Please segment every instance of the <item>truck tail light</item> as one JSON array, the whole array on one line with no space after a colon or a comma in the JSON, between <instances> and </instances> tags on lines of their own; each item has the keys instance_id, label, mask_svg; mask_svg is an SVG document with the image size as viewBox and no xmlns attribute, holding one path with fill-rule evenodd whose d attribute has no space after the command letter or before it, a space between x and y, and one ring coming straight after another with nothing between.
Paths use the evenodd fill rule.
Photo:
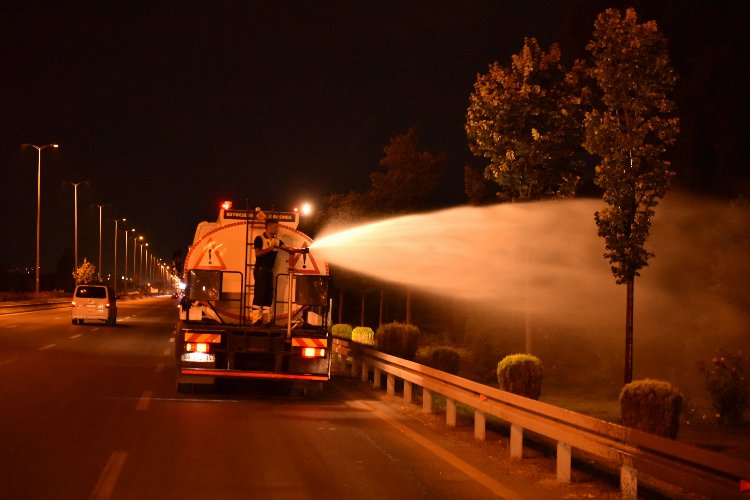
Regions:
<instances>
[{"instance_id":1,"label":"truck tail light","mask_svg":"<svg viewBox=\"0 0 750 500\"><path fill-rule=\"evenodd\" d=\"M71 302L71 306L75 306L76 304L75 300L74 300Z\"/></svg>"},{"instance_id":2,"label":"truck tail light","mask_svg":"<svg viewBox=\"0 0 750 500\"><path fill-rule=\"evenodd\" d=\"M185 343L185 352L192 352L207 353L209 350L209 343Z\"/></svg>"},{"instance_id":3,"label":"truck tail light","mask_svg":"<svg viewBox=\"0 0 750 500\"><path fill-rule=\"evenodd\" d=\"M105 303L105 308L109 308L110 306L110 304L109 303Z\"/></svg>"},{"instance_id":4,"label":"truck tail light","mask_svg":"<svg viewBox=\"0 0 750 500\"><path fill-rule=\"evenodd\" d=\"M302 357L305 358L326 357L326 349L321 348L306 347L302 349Z\"/></svg>"}]
</instances>

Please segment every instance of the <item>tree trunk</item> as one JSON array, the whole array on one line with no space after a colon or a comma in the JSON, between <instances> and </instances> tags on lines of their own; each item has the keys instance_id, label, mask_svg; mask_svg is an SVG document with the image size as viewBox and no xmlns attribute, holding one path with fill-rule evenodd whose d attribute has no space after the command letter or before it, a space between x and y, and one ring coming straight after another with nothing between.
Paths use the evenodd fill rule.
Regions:
<instances>
[{"instance_id":1,"label":"tree trunk","mask_svg":"<svg viewBox=\"0 0 750 500\"><path fill-rule=\"evenodd\" d=\"M344 301L344 293L343 289L340 289L339 293L338 312L338 323L341 324L342 322L343 307Z\"/></svg>"},{"instance_id":2,"label":"tree trunk","mask_svg":"<svg viewBox=\"0 0 750 500\"><path fill-rule=\"evenodd\" d=\"M412 324L411 303L411 293L409 289L407 289L406 294L406 314L405 323L408 324Z\"/></svg>"},{"instance_id":3,"label":"tree trunk","mask_svg":"<svg viewBox=\"0 0 750 500\"><path fill-rule=\"evenodd\" d=\"M624 379L625 385L633 381L633 335L634 313L634 279L630 279L627 283L626 316L626 331L625 354L625 373Z\"/></svg>"},{"instance_id":4,"label":"tree trunk","mask_svg":"<svg viewBox=\"0 0 750 500\"><path fill-rule=\"evenodd\" d=\"M378 326L382 325L383 323L384 302L384 293L381 289L380 293L379 314Z\"/></svg>"},{"instance_id":5,"label":"tree trunk","mask_svg":"<svg viewBox=\"0 0 750 500\"><path fill-rule=\"evenodd\" d=\"M363 290L361 293L361 309L360 322L360 326L365 326L365 293Z\"/></svg>"}]
</instances>

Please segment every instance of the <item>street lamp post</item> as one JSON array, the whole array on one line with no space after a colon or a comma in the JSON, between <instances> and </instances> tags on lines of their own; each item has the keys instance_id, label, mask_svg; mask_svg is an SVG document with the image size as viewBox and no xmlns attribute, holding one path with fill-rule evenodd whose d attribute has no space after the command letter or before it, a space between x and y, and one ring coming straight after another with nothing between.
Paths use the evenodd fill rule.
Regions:
<instances>
[{"instance_id":1,"label":"street lamp post","mask_svg":"<svg viewBox=\"0 0 750 500\"><path fill-rule=\"evenodd\" d=\"M100 282L102 281L102 277L103 273L102 268L102 213L104 205L98 204L94 205L99 208L99 244L98 259L97 268ZM116 268L115 271L116 274Z\"/></svg>"},{"instance_id":2,"label":"street lamp post","mask_svg":"<svg viewBox=\"0 0 750 500\"><path fill-rule=\"evenodd\" d=\"M41 146L30 144L23 144L34 148L38 151L38 164L37 187L37 210L36 233L36 253L35 276L35 293L38 294L40 290L40 217L41 195L41 151L49 147L58 148L59 144L49 144Z\"/></svg>"},{"instance_id":3,"label":"street lamp post","mask_svg":"<svg viewBox=\"0 0 750 500\"><path fill-rule=\"evenodd\" d=\"M143 240L143 236L140 236L136 239L134 235L133 242L134 246L133 255L133 261L132 278L133 282L135 282L136 276L136 248L138 240Z\"/></svg>"},{"instance_id":4,"label":"street lamp post","mask_svg":"<svg viewBox=\"0 0 750 500\"><path fill-rule=\"evenodd\" d=\"M123 276L123 287L127 292L128 287L127 283L128 277L128 243L127 239L129 230L127 228L124 230L125 242L125 255L124 259L125 263L125 268ZM134 228L129 231L135 231Z\"/></svg>"},{"instance_id":5,"label":"street lamp post","mask_svg":"<svg viewBox=\"0 0 750 500\"><path fill-rule=\"evenodd\" d=\"M142 281L148 281L148 249L149 243L145 243L145 261L142 261L141 265ZM143 266L145 263L146 267L145 274L143 271Z\"/></svg>"},{"instance_id":6,"label":"street lamp post","mask_svg":"<svg viewBox=\"0 0 750 500\"><path fill-rule=\"evenodd\" d=\"M114 219L115 226L114 239L114 247L113 278L113 288L116 293L117 290L118 275L117 260L117 252L118 230L118 224L120 220L126 222L126 218L121 219ZM127 231L126 229L125 252L125 264L127 268Z\"/></svg>"},{"instance_id":7,"label":"street lamp post","mask_svg":"<svg viewBox=\"0 0 750 500\"><path fill-rule=\"evenodd\" d=\"M75 266L76 271L79 267L78 262L78 207L77 188L83 183L79 182L69 182L69 184L74 187L74 244Z\"/></svg>"}]
</instances>

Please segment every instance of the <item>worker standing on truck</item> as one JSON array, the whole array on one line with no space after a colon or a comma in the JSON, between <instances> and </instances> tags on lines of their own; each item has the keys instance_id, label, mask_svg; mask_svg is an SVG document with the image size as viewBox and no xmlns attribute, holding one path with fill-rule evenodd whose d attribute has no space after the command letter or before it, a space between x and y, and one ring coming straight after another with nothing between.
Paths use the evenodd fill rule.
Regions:
<instances>
[{"instance_id":1,"label":"worker standing on truck","mask_svg":"<svg viewBox=\"0 0 750 500\"><path fill-rule=\"evenodd\" d=\"M267 324L271 322L271 307L274 297L274 276L273 272L278 249L289 253L302 253L301 249L286 246L283 241L278 238L279 222L275 219L267 219L265 225L265 229L263 233L255 238L253 242L256 260L253 274L254 278L254 289L251 319L252 325Z\"/></svg>"}]
</instances>

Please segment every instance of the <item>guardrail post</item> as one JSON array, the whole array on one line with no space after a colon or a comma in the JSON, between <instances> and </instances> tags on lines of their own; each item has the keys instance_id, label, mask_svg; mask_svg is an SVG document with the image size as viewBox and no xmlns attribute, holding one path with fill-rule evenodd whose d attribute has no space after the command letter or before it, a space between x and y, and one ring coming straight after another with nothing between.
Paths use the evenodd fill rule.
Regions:
<instances>
[{"instance_id":1,"label":"guardrail post","mask_svg":"<svg viewBox=\"0 0 750 500\"><path fill-rule=\"evenodd\" d=\"M388 373L387 376L387 394L392 397L395 393L395 378L393 374Z\"/></svg>"},{"instance_id":2,"label":"guardrail post","mask_svg":"<svg viewBox=\"0 0 750 500\"><path fill-rule=\"evenodd\" d=\"M405 403L407 404L411 404L412 402L412 383L409 381L404 380L403 398Z\"/></svg>"},{"instance_id":3,"label":"guardrail post","mask_svg":"<svg viewBox=\"0 0 750 500\"><path fill-rule=\"evenodd\" d=\"M480 411L475 410L474 415L474 436L476 440L484 441L486 438L486 418L484 413Z\"/></svg>"},{"instance_id":4,"label":"guardrail post","mask_svg":"<svg viewBox=\"0 0 750 500\"><path fill-rule=\"evenodd\" d=\"M556 469L557 481L561 483L569 483L571 480L571 464L572 454L570 445L562 442L558 442L557 445Z\"/></svg>"},{"instance_id":5,"label":"guardrail post","mask_svg":"<svg viewBox=\"0 0 750 500\"><path fill-rule=\"evenodd\" d=\"M422 412L427 414L432 413L432 392L424 387L422 393L422 397L423 405Z\"/></svg>"},{"instance_id":6,"label":"guardrail post","mask_svg":"<svg viewBox=\"0 0 750 500\"><path fill-rule=\"evenodd\" d=\"M381 387L381 372L379 368L375 367L373 373L373 386L378 389Z\"/></svg>"},{"instance_id":7,"label":"guardrail post","mask_svg":"<svg viewBox=\"0 0 750 500\"><path fill-rule=\"evenodd\" d=\"M363 361L361 364L361 382L366 383L368 382L369 372L368 366L366 362Z\"/></svg>"},{"instance_id":8,"label":"guardrail post","mask_svg":"<svg viewBox=\"0 0 750 500\"><path fill-rule=\"evenodd\" d=\"M510 431L510 455L512 459L523 459L523 428L516 424L511 424Z\"/></svg>"},{"instance_id":9,"label":"guardrail post","mask_svg":"<svg viewBox=\"0 0 750 500\"><path fill-rule=\"evenodd\" d=\"M456 405L454 400L446 398L446 425L449 427L456 427Z\"/></svg>"},{"instance_id":10,"label":"guardrail post","mask_svg":"<svg viewBox=\"0 0 750 500\"><path fill-rule=\"evenodd\" d=\"M623 457L623 462L620 471L620 476L621 498L624 500L636 500L637 498L638 483L637 478L637 471L632 465L632 460L628 457Z\"/></svg>"},{"instance_id":11,"label":"guardrail post","mask_svg":"<svg viewBox=\"0 0 750 500\"><path fill-rule=\"evenodd\" d=\"M356 377L358 373L357 359L351 358L351 375L352 377Z\"/></svg>"}]
</instances>

